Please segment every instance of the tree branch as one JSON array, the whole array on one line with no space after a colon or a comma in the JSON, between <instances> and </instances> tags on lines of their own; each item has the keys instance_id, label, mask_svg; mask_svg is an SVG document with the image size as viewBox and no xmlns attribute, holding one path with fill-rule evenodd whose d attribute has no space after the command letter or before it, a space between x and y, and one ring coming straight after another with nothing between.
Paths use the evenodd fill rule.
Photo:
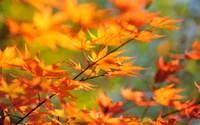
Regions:
<instances>
[{"instance_id":1,"label":"tree branch","mask_svg":"<svg viewBox=\"0 0 200 125\"><path fill-rule=\"evenodd\" d=\"M16 125L18 125L20 123L34 111L47 101L47 99L46 99L41 102L34 108L30 111L15 124ZM54 94L53 94L49 96L49 99L53 97L54 96L56 95Z\"/></svg>"}]
</instances>

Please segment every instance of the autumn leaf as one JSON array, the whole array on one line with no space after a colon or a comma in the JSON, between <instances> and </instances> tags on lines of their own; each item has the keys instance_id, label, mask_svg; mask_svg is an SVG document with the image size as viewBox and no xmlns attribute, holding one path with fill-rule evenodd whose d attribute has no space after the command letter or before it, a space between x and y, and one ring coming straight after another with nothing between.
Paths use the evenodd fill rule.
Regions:
<instances>
[{"instance_id":1,"label":"autumn leaf","mask_svg":"<svg viewBox=\"0 0 200 125\"><path fill-rule=\"evenodd\" d=\"M88 28L93 26L97 24L95 23L98 22L100 20L102 20L102 16L105 16L107 14L107 10L99 9L97 11L96 6L94 3L86 3L80 4L75 0L64 0L63 4L60 5L60 7L65 13L69 21L71 21L79 25L84 28Z\"/></svg>"},{"instance_id":2,"label":"autumn leaf","mask_svg":"<svg viewBox=\"0 0 200 125\"><path fill-rule=\"evenodd\" d=\"M20 67L22 64L22 59L21 59L18 57L16 57L16 47L14 46L12 47L6 47L6 49L4 51L0 50L0 68L4 68L5 66L5 68L14 67Z\"/></svg>"},{"instance_id":3,"label":"autumn leaf","mask_svg":"<svg viewBox=\"0 0 200 125\"><path fill-rule=\"evenodd\" d=\"M184 102L180 101L172 101L174 102L170 105L173 107L178 110L188 109L186 108L190 107L196 103L196 99L194 99L191 101L189 100Z\"/></svg>"},{"instance_id":4,"label":"autumn leaf","mask_svg":"<svg viewBox=\"0 0 200 125\"><path fill-rule=\"evenodd\" d=\"M121 113L124 111L120 108L122 108L123 102L119 101L120 102L116 102L115 105L110 98L101 91L99 91L99 99L97 101L98 105L100 106L101 110L104 114L110 113L114 115L120 113Z\"/></svg>"},{"instance_id":5,"label":"autumn leaf","mask_svg":"<svg viewBox=\"0 0 200 125\"><path fill-rule=\"evenodd\" d=\"M142 70L147 70L147 68L143 68L138 66L133 66L133 65L135 61L130 62L120 63L120 65L119 65L116 67L115 67L110 71L107 72L109 73L105 75L108 75L109 78L111 78L115 76L140 76L142 75L138 73L135 71Z\"/></svg>"},{"instance_id":6,"label":"autumn leaf","mask_svg":"<svg viewBox=\"0 0 200 125\"><path fill-rule=\"evenodd\" d=\"M73 38L72 39L74 45L81 50L89 50L95 47L91 41L86 39L86 36L83 30L80 30L77 35L77 37Z\"/></svg>"},{"instance_id":7,"label":"autumn leaf","mask_svg":"<svg viewBox=\"0 0 200 125\"><path fill-rule=\"evenodd\" d=\"M163 17L153 17L150 23L150 25L152 25L154 27L158 28L162 28L171 30L175 30L180 29L172 24L174 24L180 22L184 21L182 20L168 20L169 17L167 16Z\"/></svg>"},{"instance_id":8,"label":"autumn leaf","mask_svg":"<svg viewBox=\"0 0 200 125\"><path fill-rule=\"evenodd\" d=\"M144 8L146 6L147 2L147 0L110 0L113 5L122 11L129 11L136 8Z\"/></svg>"},{"instance_id":9,"label":"autumn leaf","mask_svg":"<svg viewBox=\"0 0 200 125\"><path fill-rule=\"evenodd\" d=\"M157 65L158 70L154 78L155 82L159 83L162 82L168 78L168 76L173 74L182 69L183 69L183 66L179 64L179 60L178 59L176 60L172 60L168 62L164 62L163 58L161 57L160 57L158 62L155 62L156 67Z\"/></svg>"},{"instance_id":10,"label":"autumn leaf","mask_svg":"<svg viewBox=\"0 0 200 125\"><path fill-rule=\"evenodd\" d=\"M137 91L132 91L131 88L125 88L127 89L122 89L121 92L122 96L126 99L129 100L134 101L137 105L142 106L156 105L157 103L155 101L151 101L151 100L146 98L146 94L145 92Z\"/></svg>"},{"instance_id":11,"label":"autumn leaf","mask_svg":"<svg viewBox=\"0 0 200 125\"><path fill-rule=\"evenodd\" d=\"M159 117L155 120L157 121L152 121L150 118L149 120L152 125L175 125L177 120L175 118L171 118L166 121L161 117L161 115L159 115Z\"/></svg>"},{"instance_id":12,"label":"autumn leaf","mask_svg":"<svg viewBox=\"0 0 200 125\"><path fill-rule=\"evenodd\" d=\"M53 93L57 93L55 94L62 100L64 97L75 98L69 91L70 90L91 90L95 88L97 86L86 82L76 80L72 80L68 77L70 76L66 76L64 77L59 79L55 81L50 85L51 89L49 90Z\"/></svg>"},{"instance_id":13,"label":"autumn leaf","mask_svg":"<svg viewBox=\"0 0 200 125\"><path fill-rule=\"evenodd\" d=\"M139 36L135 37L135 39L140 41L143 42L149 42L153 39L155 39L160 38L166 36L164 35L153 34L152 32L148 31L142 31L137 35Z\"/></svg>"},{"instance_id":14,"label":"autumn leaf","mask_svg":"<svg viewBox=\"0 0 200 125\"><path fill-rule=\"evenodd\" d=\"M39 58L39 54L38 52L34 58L33 59L29 51L25 45L25 54L22 54L22 52L18 50L18 52L20 56L23 60L23 67L22 65L21 70L29 71L29 72L33 74L33 76L40 77L57 78L58 78L65 74L65 71L61 70L55 70L60 66L60 62L50 65L47 66L43 63L45 62L40 62Z\"/></svg>"},{"instance_id":15,"label":"autumn leaf","mask_svg":"<svg viewBox=\"0 0 200 125\"><path fill-rule=\"evenodd\" d=\"M186 110L184 110L180 113L182 117L184 115L185 115L189 118L191 118L200 119L200 105L198 104L194 105L188 106L189 107L184 109Z\"/></svg>"},{"instance_id":16,"label":"autumn leaf","mask_svg":"<svg viewBox=\"0 0 200 125\"><path fill-rule=\"evenodd\" d=\"M185 50L186 51L182 54L171 54L169 55L173 58L179 59L194 60L199 60L200 58L200 43L196 40L195 40L192 45L191 48L193 49L191 51Z\"/></svg>"},{"instance_id":17,"label":"autumn leaf","mask_svg":"<svg viewBox=\"0 0 200 125\"><path fill-rule=\"evenodd\" d=\"M153 93L153 99L158 103L165 106L173 106L174 101L179 101L179 100L184 98L184 96L178 95L178 93L183 91L183 89L177 88L173 88L174 86L174 84L172 84L167 86L166 86L156 90Z\"/></svg>"},{"instance_id":18,"label":"autumn leaf","mask_svg":"<svg viewBox=\"0 0 200 125\"><path fill-rule=\"evenodd\" d=\"M192 45L192 49L193 49L200 52L200 42L199 42L196 40L195 40Z\"/></svg>"},{"instance_id":19,"label":"autumn leaf","mask_svg":"<svg viewBox=\"0 0 200 125\"><path fill-rule=\"evenodd\" d=\"M93 34L88 30L89 35L91 38L90 42L91 41L93 43L100 44L98 45L111 46L115 46L119 45L123 43L123 40L127 39L129 37L125 35L119 32L120 29L116 27L113 25L105 26L107 25L101 25L97 30L97 36Z\"/></svg>"},{"instance_id":20,"label":"autumn leaf","mask_svg":"<svg viewBox=\"0 0 200 125\"><path fill-rule=\"evenodd\" d=\"M95 69L96 73L98 73L100 69L104 70L108 72L109 71L111 71L111 68L115 65L119 65L118 62L114 61L117 59L115 59L118 55L122 53L124 51L119 51L108 54L108 47L103 48L100 52L96 53L96 52L92 50L91 52L91 56L89 56L89 58L91 61L96 63L96 65Z\"/></svg>"},{"instance_id":21,"label":"autumn leaf","mask_svg":"<svg viewBox=\"0 0 200 125\"><path fill-rule=\"evenodd\" d=\"M24 96L26 92L23 86L21 86L21 83L17 82L12 83L8 84L4 79L5 78L1 78L0 85L0 93L2 93L9 96L10 97L14 99L20 98Z\"/></svg>"}]
</instances>

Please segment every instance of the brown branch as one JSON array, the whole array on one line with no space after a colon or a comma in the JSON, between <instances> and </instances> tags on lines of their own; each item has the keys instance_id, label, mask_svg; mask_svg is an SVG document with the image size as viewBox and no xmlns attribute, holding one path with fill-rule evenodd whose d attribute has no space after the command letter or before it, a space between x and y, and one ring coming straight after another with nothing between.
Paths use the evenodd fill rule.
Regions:
<instances>
[{"instance_id":1,"label":"brown branch","mask_svg":"<svg viewBox=\"0 0 200 125\"><path fill-rule=\"evenodd\" d=\"M105 76L105 74L101 74L101 75L89 77L82 79L79 81L84 81L96 78L103 76Z\"/></svg>"},{"instance_id":2,"label":"brown branch","mask_svg":"<svg viewBox=\"0 0 200 125\"><path fill-rule=\"evenodd\" d=\"M15 124L16 125L18 125L20 123L34 111L47 101L47 99L46 99L41 102L34 108L30 111ZM54 94L53 94L49 96L49 99L53 97L54 96L56 95Z\"/></svg>"}]
</instances>

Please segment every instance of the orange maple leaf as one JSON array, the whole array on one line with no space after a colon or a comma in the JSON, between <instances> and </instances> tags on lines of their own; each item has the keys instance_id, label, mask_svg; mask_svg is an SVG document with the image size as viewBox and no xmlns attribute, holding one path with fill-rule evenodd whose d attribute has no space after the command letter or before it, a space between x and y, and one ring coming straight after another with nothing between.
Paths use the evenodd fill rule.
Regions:
<instances>
[{"instance_id":1,"label":"orange maple leaf","mask_svg":"<svg viewBox=\"0 0 200 125\"><path fill-rule=\"evenodd\" d=\"M121 113L124 111L121 109L123 104L122 102L118 102L114 104L111 99L107 96L101 91L99 91L99 100L98 98L97 102L99 105L101 109L101 110L104 114L111 113L114 115L120 113Z\"/></svg>"},{"instance_id":2,"label":"orange maple leaf","mask_svg":"<svg viewBox=\"0 0 200 125\"><path fill-rule=\"evenodd\" d=\"M162 82L167 79L168 76L182 69L183 67L183 66L179 64L179 60L173 60L166 63L166 61L165 63L162 57L160 57L158 62L155 62L156 67L157 65L158 70L154 78L155 82L160 83L158 82Z\"/></svg>"},{"instance_id":3,"label":"orange maple leaf","mask_svg":"<svg viewBox=\"0 0 200 125\"><path fill-rule=\"evenodd\" d=\"M5 95L9 96L9 97L14 99L21 98L25 95L26 92L24 88L21 84L20 82L13 82L9 84L6 82L4 78L1 78L0 81L0 92L1 94L5 94ZM2 77L1 75L0 77Z\"/></svg>"},{"instance_id":4,"label":"orange maple leaf","mask_svg":"<svg viewBox=\"0 0 200 125\"><path fill-rule=\"evenodd\" d=\"M157 121L152 121L150 118L149 120L152 125L175 125L177 120L174 118L168 119L166 122L161 116L160 114L159 117L155 120Z\"/></svg>"},{"instance_id":5,"label":"orange maple leaf","mask_svg":"<svg viewBox=\"0 0 200 125\"><path fill-rule=\"evenodd\" d=\"M153 39L155 39L160 38L166 36L164 35L153 34L151 31L141 31L137 36L136 38L135 36L135 39L140 41L143 42L149 42Z\"/></svg>"},{"instance_id":6,"label":"orange maple leaf","mask_svg":"<svg viewBox=\"0 0 200 125\"><path fill-rule=\"evenodd\" d=\"M192 45L192 49L193 49L200 52L200 42L199 42L196 40L195 40Z\"/></svg>"},{"instance_id":7,"label":"orange maple leaf","mask_svg":"<svg viewBox=\"0 0 200 125\"><path fill-rule=\"evenodd\" d=\"M110 0L112 4L120 10L123 11L129 11L136 8L144 8L148 2L148 0Z\"/></svg>"},{"instance_id":8,"label":"orange maple leaf","mask_svg":"<svg viewBox=\"0 0 200 125\"><path fill-rule=\"evenodd\" d=\"M23 61L20 58L16 57L16 47L14 46L12 47L6 47L6 49L4 51L0 50L0 68L17 67L20 67L21 66Z\"/></svg>"},{"instance_id":9,"label":"orange maple leaf","mask_svg":"<svg viewBox=\"0 0 200 125\"><path fill-rule=\"evenodd\" d=\"M145 92L137 91L132 91L131 88L125 88L127 89L122 89L121 92L122 95L125 99L133 101L138 105L141 106L155 105L158 104L154 101L151 101L145 98L147 97L145 97L146 93Z\"/></svg>"},{"instance_id":10,"label":"orange maple leaf","mask_svg":"<svg viewBox=\"0 0 200 125\"><path fill-rule=\"evenodd\" d=\"M28 71L32 74L34 75L32 76L41 77L55 78L59 78L66 73L64 72L66 71L60 70L55 70L60 66L60 62L56 63L51 65L45 66L44 62L40 62L39 58L39 54L38 52L34 58L33 59L29 51L25 45L25 54L21 54L23 53L17 49L20 56L23 60L23 64L21 68L23 70Z\"/></svg>"},{"instance_id":11,"label":"orange maple leaf","mask_svg":"<svg viewBox=\"0 0 200 125\"><path fill-rule=\"evenodd\" d=\"M121 33L120 31L121 29L113 25L105 26L107 25L100 25L102 26L98 27L97 31L97 35L92 34L88 29L89 37L90 35L91 39L90 41L93 43L96 43L100 45L110 46L114 46L121 45L123 40L124 40L128 38L128 36L123 34L123 32Z\"/></svg>"},{"instance_id":12,"label":"orange maple leaf","mask_svg":"<svg viewBox=\"0 0 200 125\"><path fill-rule=\"evenodd\" d=\"M194 105L188 106L188 108L186 108L181 112L180 113L181 115L185 115L189 118L191 118L200 119L200 104L195 104L197 105L192 104Z\"/></svg>"},{"instance_id":13,"label":"orange maple leaf","mask_svg":"<svg viewBox=\"0 0 200 125\"><path fill-rule=\"evenodd\" d=\"M190 51L185 51L184 56L186 59L199 60L200 58L200 43L196 40L195 40L192 45L192 50Z\"/></svg>"},{"instance_id":14,"label":"orange maple leaf","mask_svg":"<svg viewBox=\"0 0 200 125\"><path fill-rule=\"evenodd\" d=\"M180 29L172 24L174 24L180 22L184 21L182 20L166 20L170 17L166 16L164 17L153 17L151 21L150 20L150 25L152 25L154 27L158 28L162 28L171 30Z\"/></svg>"},{"instance_id":15,"label":"orange maple leaf","mask_svg":"<svg viewBox=\"0 0 200 125\"><path fill-rule=\"evenodd\" d=\"M96 5L92 3L88 3L78 4L77 0L65 0L62 2L64 3L60 5L60 7L65 13L69 21L71 21L81 26L81 27L88 28L92 27L93 26L97 24L95 23L101 20L102 20L102 16L105 16L107 14L107 10L103 10L103 9L96 10Z\"/></svg>"},{"instance_id":16,"label":"orange maple leaf","mask_svg":"<svg viewBox=\"0 0 200 125\"><path fill-rule=\"evenodd\" d=\"M166 86L156 90L153 93L153 99L158 103L165 106L174 106L174 102L172 101L179 101L179 100L184 98L184 96L178 95L178 93L183 91L183 89L178 88L174 88L172 87L176 84L173 84Z\"/></svg>"},{"instance_id":17,"label":"orange maple leaf","mask_svg":"<svg viewBox=\"0 0 200 125\"><path fill-rule=\"evenodd\" d=\"M77 37L73 38L72 39L73 44L77 47L82 50L89 50L95 47L91 41L86 39L86 36L83 30L80 30L77 35Z\"/></svg>"}]
</instances>

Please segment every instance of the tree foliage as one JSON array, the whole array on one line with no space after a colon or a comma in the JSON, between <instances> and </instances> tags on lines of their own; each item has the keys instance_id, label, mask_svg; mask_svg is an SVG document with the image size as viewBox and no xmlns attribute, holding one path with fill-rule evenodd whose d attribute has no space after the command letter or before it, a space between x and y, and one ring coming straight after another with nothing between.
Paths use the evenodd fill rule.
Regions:
<instances>
[{"instance_id":1,"label":"tree foliage","mask_svg":"<svg viewBox=\"0 0 200 125\"><path fill-rule=\"evenodd\" d=\"M15 17L8 14L4 17L11 38L19 36L26 42L21 48L16 45L8 46L0 51L0 113L1 111L0 124L40 124L59 125L63 124L82 125L146 125L150 124L155 125L171 125L187 123L200 118L200 110L198 97L190 98L181 94L188 88L180 88L179 84L181 79L177 76L177 72L184 70L188 61L198 61L200 58L200 44L197 39L193 43L190 50L187 50L183 53L171 53L167 55L167 62L164 57L160 57L155 63L157 70L154 74L152 83L146 91L135 90L130 87L121 88L121 100L115 102L94 84L88 81L93 79L121 77L136 77L141 76L140 70L148 71L150 67L145 67L135 64L136 60L134 56L126 55L126 50L122 46L128 46L137 42L148 43L155 39L166 37L166 34L159 34L163 30L178 30L177 23L181 23L183 19L172 19L167 16L160 16L160 12L151 12L147 10L147 7L154 3L150 0L110 0L111 8L100 8L94 3L80 3L75 0L14 0L10 3L31 7L32 16L30 20L20 20ZM42 44L54 52L59 48L69 49L78 53L81 53L84 59L78 60L73 57L69 57L51 64L40 59L40 57L43 53L37 52L34 56L31 52L31 45L35 43ZM85 90L89 93L94 89L99 89L99 97L95 100L98 106L89 108L87 106L80 108L74 100L81 97L74 96L73 92ZM127 113L130 108L144 107L143 116L133 116ZM147 110L151 107L160 108L160 112L156 112L157 118L146 115ZM194 83L190 85L196 87L196 91L200 91L200 86L194 79ZM131 100L133 106L127 108L124 103ZM67 65L67 69L63 68L63 65ZM3 73L5 69L9 73ZM17 70L17 73L10 71ZM56 104L53 98L57 99ZM143 58L142 56L137 58Z\"/></svg>"}]
</instances>

